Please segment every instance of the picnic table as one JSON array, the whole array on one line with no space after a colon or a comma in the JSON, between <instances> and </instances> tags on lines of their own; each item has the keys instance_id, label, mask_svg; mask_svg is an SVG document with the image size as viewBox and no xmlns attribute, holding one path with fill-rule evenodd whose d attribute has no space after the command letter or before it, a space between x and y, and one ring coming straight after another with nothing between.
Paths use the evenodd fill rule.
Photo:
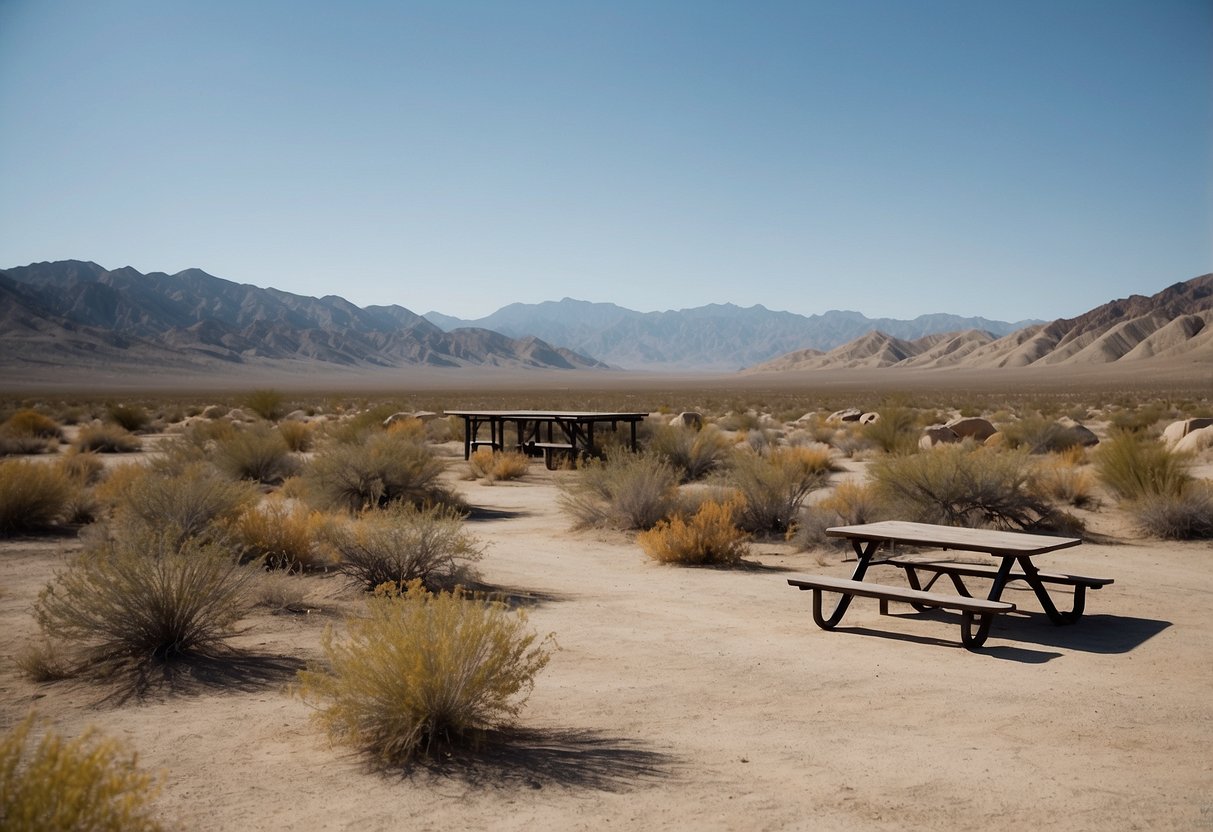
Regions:
<instances>
[{"instance_id":1,"label":"picnic table","mask_svg":"<svg viewBox=\"0 0 1213 832\"><path fill-rule=\"evenodd\" d=\"M813 591L813 620L823 629L833 629L840 622L854 596L879 598L881 614L888 614L889 601L908 603L920 612L935 608L959 610L962 616L961 627L962 644L970 648L980 647L986 640L995 616L1016 610L1015 604L1001 600L1006 584L1019 580L1029 585L1049 619L1056 625L1074 624L1083 614L1086 589L1098 589L1114 582L1110 579L1040 571L1033 560L1036 556L1080 545L1081 539L992 530L963 528L901 521L886 521L826 529L826 535L849 540L857 556L857 564L850 580L821 575L787 579L790 586ZM997 564L897 556L898 545L978 553L998 560ZM870 565L888 564L905 571L908 587L894 586L864 580ZM1049 585L1073 588L1072 602L1068 610L1060 610L1048 590ZM964 582L965 578L991 579L988 593L975 595ZM822 593L840 594L837 605L828 616L822 612ZM956 594L930 591L935 583L945 576L952 582ZM892 553L880 561L873 559L877 551L883 547ZM924 585L921 572L930 577Z\"/></svg>"},{"instance_id":2,"label":"picnic table","mask_svg":"<svg viewBox=\"0 0 1213 832\"><path fill-rule=\"evenodd\" d=\"M507 425L511 423L515 426L516 441L511 448L531 456L543 455L548 469L554 468L558 456L566 456L574 465L581 456L596 454L594 437L595 425L609 424L613 431L622 423L630 426L629 446L634 452L637 448L637 426L649 414L632 412L501 410L448 410L446 414L464 419L464 454L466 460L477 447L487 446L497 450L506 450L505 434ZM487 424L490 438L482 439L479 432Z\"/></svg>"}]
</instances>

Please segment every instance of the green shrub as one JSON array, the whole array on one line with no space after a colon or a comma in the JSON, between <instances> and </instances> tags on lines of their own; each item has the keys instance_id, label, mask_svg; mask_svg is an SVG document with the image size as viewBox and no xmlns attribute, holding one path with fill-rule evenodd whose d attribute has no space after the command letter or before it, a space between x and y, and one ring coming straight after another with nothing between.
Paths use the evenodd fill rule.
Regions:
<instances>
[{"instance_id":1,"label":"green shrub","mask_svg":"<svg viewBox=\"0 0 1213 832\"><path fill-rule=\"evenodd\" d=\"M151 665L197 656L216 655L228 638L236 634L235 624L248 608L246 587L256 574L255 568L238 566L228 549L193 538L180 540L173 534L144 531L97 542L77 557L40 595L34 613L45 635L77 659L80 670L99 675L124 669L145 670Z\"/></svg>"},{"instance_id":2,"label":"green shrub","mask_svg":"<svg viewBox=\"0 0 1213 832\"><path fill-rule=\"evenodd\" d=\"M459 498L438 481L445 465L425 446L399 432L380 432L367 435L362 444L330 443L319 451L302 475L309 493L321 507L343 509L353 513L399 501L417 505L433 504L460 505Z\"/></svg>"},{"instance_id":3,"label":"green shrub","mask_svg":"<svg viewBox=\"0 0 1213 832\"><path fill-rule=\"evenodd\" d=\"M196 463L179 473L168 473L133 465L113 483L105 482L99 489L101 498L114 500L114 523L119 530L136 532L141 530L170 532L179 540L202 537L215 537L221 526L234 520L245 507L257 499L257 491L250 483L232 482L204 463Z\"/></svg>"},{"instance_id":4,"label":"green shrub","mask_svg":"<svg viewBox=\"0 0 1213 832\"><path fill-rule=\"evenodd\" d=\"M761 455L742 451L735 454L726 480L739 491L742 501L737 524L743 529L758 534L786 535L792 530L803 502L811 491L824 485L834 467L829 451L811 447L781 447Z\"/></svg>"},{"instance_id":5,"label":"green shrub","mask_svg":"<svg viewBox=\"0 0 1213 832\"><path fill-rule=\"evenodd\" d=\"M1134 433L1119 432L1112 435L1094 451L1093 460L1096 472L1100 480L1113 495L1122 500L1131 500L1149 496L1179 496L1191 479L1188 473L1188 460L1184 455L1173 452L1160 442Z\"/></svg>"},{"instance_id":6,"label":"green shrub","mask_svg":"<svg viewBox=\"0 0 1213 832\"><path fill-rule=\"evenodd\" d=\"M68 507L79 487L63 470L60 466L25 460L0 461L0 537L48 528L67 520Z\"/></svg>"},{"instance_id":7,"label":"green shrub","mask_svg":"<svg viewBox=\"0 0 1213 832\"><path fill-rule=\"evenodd\" d=\"M47 731L35 747L30 747L30 736L37 724L37 718L32 714L0 739L0 825L8 832L50 832L54 830L87 830L91 832L157 832L164 827L155 819L152 805L158 790L155 778L139 769L136 756L115 740L103 737L91 730L73 740L67 740L54 732Z\"/></svg>"},{"instance_id":8,"label":"green shrub","mask_svg":"<svg viewBox=\"0 0 1213 832\"><path fill-rule=\"evenodd\" d=\"M1056 511L1040 492L1035 479L1035 469L1026 450L1013 452L984 448L971 450L962 445L950 445L907 456L884 458L873 463L868 472L877 486L879 498L898 519L965 527L990 527L1006 529L1053 530L1073 528L1078 522Z\"/></svg>"},{"instance_id":9,"label":"green shrub","mask_svg":"<svg viewBox=\"0 0 1213 832\"><path fill-rule=\"evenodd\" d=\"M98 424L81 427L71 447L80 452L122 453L139 451L143 444L138 437L130 433L128 429L116 424Z\"/></svg>"},{"instance_id":10,"label":"green shrub","mask_svg":"<svg viewBox=\"0 0 1213 832\"><path fill-rule=\"evenodd\" d=\"M559 503L573 518L577 527L606 527L627 530L652 528L656 523L672 514L677 505L677 476L667 464L654 456L634 453L620 448L609 450L604 460L590 462L582 466L575 478L563 485Z\"/></svg>"},{"instance_id":11,"label":"green shrub","mask_svg":"<svg viewBox=\"0 0 1213 832\"><path fill-rule=\"evenodd\" d=\"M648 453L666 462L679 476L681 482L690 482L700 480L712 473L727 461L732 445L715 426L709 425L699 431L680 425L661 425L652 431L647 448Z\"/></svg>"},{"instance_id":12,"label":"green shrub","mask_svg":"<svg viewBox=\"0 0 1213 832\"><path fill-rule=\"evenodd\" d=\"M285 439L279 432L263 426L255 426L248 429L236 432L232 437L216 442L212 457L215 464L219 469L234 478L269 484L279 483L296 473L300 466L298 460L292 455Z\"/></svg>"},{"instance_id":13,"label":"green shrub","mask_svg":"<svg viewBox=\"0 0 1213 832\"><path fill-rule=\"evenodd\" d=\"M146 428L151 422L151 416L140 405L131 405L119 404L110 406L107 411L109 420L130 432L137 432Z\"/></svg>"},{"instance_id":14,"label":"green shrub","mask_svg":"<svg viewBox=\"0 0 1213 832\"><path fill-rule=\"evenodd\" d=\"M918 447L919 433L915 412L911 409L899 406L885 406L880 410L878 419L861 427L860 431L863 436L886 453L909 453Z\"/></svg>"},{"instance_id":15,"label":"green shrub","mask_svg":"<svg viewBox=\"0 0 1213 832\"><path fill-rule=\"evenodd\" d=\"M0 428L9 435L23 437L35 437L45 439L62 439L62 431L59 424L49 416L32 409L25 409L16 412L4 422Z\"/></svg>"},{"instance_id":16,"label":"green shrub","mask_svg":"<svg viewBox=\"0 0 1213 832\"><path fill-rule=\"evenodd\" d=\"M689 565L734 565L750 553L746 541L747 535L734 524L740 500L721 504L710 500L702 503L688 521L677 515L667 521L659 521L653 528L638 535L637 542L648 555L661 562Z\"/></svg>"},{"instance_id":17,"label":"green shrub","mask_svg":"<svg viewBox=\"0 0 1213 832\"><path fill-rule=\"evenodd\" d=\"M322 643L328 667L314 666L299 673L299 694L318 708L316 717L334 739L371 753L383 764L398 765L422 756L443 754L453 747L475 743L484 731L501 727L517 716L536 676L549 660L548 640L540 641L527 629L525 613L509 611L503 604L448 594L429 595L415 582L402 597L380 593L368 600L367 614L347 620L345 638L338 642L330 628Z\"/></svg>"},{"instance_id":18,"label":"green shrub","mask_svg":"<svg viewBox=\"0 0 1213 832\"><path fill-rule=\"evenodd\" d=\"M365 513L360 519L333 524L324 531L325 540L338 556L336 569L368 591L388 582L400 587L419 579L428 590L450 589L468 577L468 564L481 558L482 554L475 539L463 531L462 517L449 508L418 509L405 505L398 505L380 512Z\"/></svg>"},{"instance_id":19,"label":"green shrub","mask_svg":"<svg viewBox=\"0 0 1213 832\"><path fill-rule=\"evenodd\" d=\"M245 406L263 419L270 421L277 421L284 413L284 396L280 392L270 389L257 389L247 395L244 401Z\"/></svg>"},{"instance_id":20,"label":"green shrub","mask_svg":"<svg viewBox=\"0 0 1213 832\"><path fill-rule=\"evenodd\" d=\"M1179 494L1152 494L1143 496L1129 503L1129 511L1139 529L1146 534L1166 539L1179 540L1206 539L1213 538L1213 484L1205 481L1191 484Z\"/></svg>"}]
</instances>

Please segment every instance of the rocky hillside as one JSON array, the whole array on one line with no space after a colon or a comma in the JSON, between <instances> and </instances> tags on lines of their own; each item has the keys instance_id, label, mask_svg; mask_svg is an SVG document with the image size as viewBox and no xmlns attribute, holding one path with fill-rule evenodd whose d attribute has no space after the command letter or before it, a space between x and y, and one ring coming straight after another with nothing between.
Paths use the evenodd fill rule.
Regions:
<instances>
[{"instance_id":1,"label":"rocky hillside","mask_svg":"<svg viewBox=\"0 0 1213 832\"><path fill-rule=\"evenodd\" d=\"M1168 358L1210 361L1210 379L1213 383L1213 273L1175 284L1150 297L1137 295L1107 303L1078 317L1030 326L999 338L986 331L973 330L949 335L933 335L911 340L898 338L883 332L873 332L829 351L801 350L755 366L753 372L871 367L978 368L1106 364Z\"/></svg>"},{"instance_id":2,"label":"rocky hillside","mask_svg":"<svg viewBox=\"0 0 1213 832\"><path fill-rule=\"evenodd\" d=\"M315 298L223 280L193 268L173 275L161 273L142 274L129 267L110 271L92 262L64 261L0 270L0 362L5 366L40 364L52 367L128 363L159 368L184 368L285 360L303 360L350 367L431 366L435 367L490 366L565 369L602 368L604 364L566 349L555 348L534 337L513 338L478 327L447 332L401 306L358 307L337 296Z\"/></svg>"},{"instance_id":3,"label":"rocky hillside","mask_svg":"<svg viewBox=\"0 0 1213 832\"><path fill-rule=\"evenodd\" d=\"M654 370L699 370L732 371L799 349L827 350L878 329L907 340L965 329L979 329L1003 336L1033 322L1012 323L944 314L923 315L912 320L872 319L857 312L836 310L808 317L754 306L745 308L730 304L716 304L689 309L644 313L607 303L593 303L566 298L561 301L536 304L511 304L484 318L468 321L433 312L425 314L427 319L446 330L466 325L484 327L516 337L533 335L624 368Z\"/></svg>"}]
</instances>

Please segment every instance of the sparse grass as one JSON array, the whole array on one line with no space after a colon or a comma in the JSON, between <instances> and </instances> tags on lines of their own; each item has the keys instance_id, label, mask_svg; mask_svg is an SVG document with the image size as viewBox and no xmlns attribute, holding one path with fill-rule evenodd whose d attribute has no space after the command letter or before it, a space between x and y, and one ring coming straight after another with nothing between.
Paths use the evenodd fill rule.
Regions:
<instances>
[{"instance_id":1,"label":"sparse grass","mask_svg":"<svg viewBox=\"0 0 1213 832\"><path fill-rule=\"evenodd\" d=\"M742 499L738 520L739 527L756 534L786 535L793 529L803 501L812 490L823 486L834 467L830 450L815 446L803 447L777 447L762 455L740 450L733 455L726 481L737 489Z\"/></svg>"},{"instance_id":2,"label":"sparse grass","mask_svg":"<svg viewBox=\"0 0 1213 832\"><path fill-rule=\"evenodd\" d=\"M141 440L126 428L117 424L102 423L101 424L82 426L71 446L79 452L126 453L138 451L142 446Z\"/></svg>"},{"instance_id":3,"label":"sparse grass","mask_svg":"<svg viewBox=\"0 0 1213 832\"><path fill-rule=\"evenodd\" d=\"M713 425L708 425L699 430L679 425L662 425L653 429L646 448L647 452L666 462L679 476L681 482L690 482L700 480L712 473L727 461L733 444Z\"/></svg>"},{"instance_id":4,"label":"sparse grass","mask_svg":"<svg viewBox=\"0 0 1213 832\"><path fill-rule=\"evenodd\" d=\"M404 505L398 505L382 511L365 513L361 518L332 524L324 532L325 541L338 555L336 568L358 586L370 591L386 582L402 587L418 579L428 590L450 589L469 578L469 564L483 557L477 541L463 530L462 518L452 510L438 507L423 510Z\"/></svg>"},{"instance_id":5,"label":"sparse grass","mask_svg":"<svg viewBox=\"0 0 1213 832\"><path fill-rule=\"evenodd\" d=\"M468 461L469 471L474 478L486 480L491 483L500 480L512 480L524 476L529 470L529 460L524 454L514 451L506 452L498 451L488 448L481 448L471 454Z\"/></svg>"},{"instance_id":6,"label":"sparse grass","mask_svg":"<svg viewBox=\"0 0 1213 832\"><path fill-rule=\"evenodd\" d=\"M950 445L903 457L888 457L874 462L868 472L877 486L879 497L895 516L907 520L956 526L1033 530L1073 530L1079 522L1057 511L1041 493L1035 477L1035 468L1026 450L1013 452L982 448L972 450L962 445Z\"/></svg>"},{"instance_id":7,"label":"sparse grass","mask_svg":"<svg viewBox=\"0 0 1213 832\"><path fill-rule=\"evenodd\" d=\"M297 571L325 568L333 565L333 559L321 550L317 542L330 521L329 517L299 504L276 498L270 498L258 504L248 506L231 524L230 529L242 560L261 560L267 568Z\"/></svg>"},{"instance_id":8,"label":"sparse grass","mask_svg":"<svg viewBox=\"0 0 1213 832\"><path fill-rule=\"evenodd\" d=\"M1144 533L1165 539L1178 540L1213 539L1213 484L1206 480L1191 483L1179 494L1162 493L1144 495L1128 504L1128 510L1138 528Z\"/></svg>"},{"instance_id":9,"label":"sparse grass","mask_svg":"<svg viewBox=\"0 0 1213 832\"><path fill-rule=\"evenodd\" d=\"M354 514L368 508L383 507L393 502L404 502L414 505L439 504L461 506L460 498L438 481L444 464L425 446L401 433L378 432L367 435L363 443L355 445L331 443L319 450L302 475L309 493L320 507L342 509Z\"/></svg>"},{"instance_id":10,"label":"sparse grass","mask_svg":"<svg viewBox=\"0 0 1213 832\"><path fill-rule=\"evenodd\" d=\"M48 640L44 638L27 644L14 656L14 661L21 673L36 683L46 683L70 678L73 674L73 670L62 651ZM4 815L0 813L0 820Z\"/></svg>"},{"instance_id":11,"label":"sparse grass","mask_svg":"<svg viewBox=\"0 0 1213 832\"><path fill-rule=\"evenodd\" d=\"M437 756L456 746L474 745L484 731L508 724L517 714L533 686L534 677L549 661L549 639L541 641L528 629L525 613L509 611L503 604L451 594L429 595L415 582L402 597L380 593L368 600L367 615L348 618L345 637L339 641L330 628L322 642L327 666L314 666L299 673L299 695L318 707L316 717L334 739L366 751L384 765L397 766L425 756Z\"/></svg>"},{"instance_id":12,"label":"sparse grass","mask_svg":"<svg viewBox=\"0 0 1213 832\"><path fill-rule=\"evenodd\" d=\"M300 468L299 460L292 456L286 441L281 433L263 425L258 425L235 433L232 437L216 442L212 457L217 467L235 479L243 479L266 484L276 484L295 474Z\"/></svg>"},{"instance_id":13,"label":"sparse grass","mask_svg":"<svg viewBox=\"0 0 1213 832\"><path fill-rule=\"evenodd\" d=\"M72 657L79 672L97 676L127 670L142 674L156 665L194 656L216 655L235 632L235 623L248 609L247 584L257 573L254 567L241 567L226 548L192 538L180 540L174 534L144 531L97 542L73 560L67 571L61 574L40 594L34 613L45 635Z\"/></svg>"},{"instance_id":14,"label":"sparse grass","mask_svg":"<svg viewBox=\"0 0 1213 832\"><path fill-rule=\"evenodd\" d=\"M635 454L623 449L610 449L605 460L588 462L580 469L576 477L564 485L560 499L562 507L571 514L577 527L606 527L626 530L651 528L659 521L671 515L677 505L677 476L669 465L649 454Z\"/></svg>"},{"instance_id":15,"label":"sparse grass","mask_svg":"<svg viewBox=\"0 0 1213 832\"><path fill-rule=\"evenodd\" d=\"M50 528L68 519L69 505L79 488L78 484L57 465L24 460L0 461L0 537Z\"/></svg>"},{"instance_id":16,"label":"sparse grass","mask_svg":"<svg viewBox=\"0 0 1213 832\"><path fill-rule=\"evenodd\" d=\"M688 565L734 565L748 555L747 534L735 525L735 516L740 505L740 499L724 504L709 500L702 503L688 521L677 515L666 521L659 521L653 528L638 535L637 542L649 556L661 562Z\"/></svg>"},{"instance_id":17,"label":"sparse grass","mask_svg":"<svg viewBox=\"0 0 1213 832\"><path fill-rule=\"evenodd\" d=\"M50 730L31 748L31 736L39 721L33 713L0 739L0 825L8 832L49 832L56 830L99 832L156 832L163 828L154 816L153 803L158 792L156 778L138 768L137 757L116 741L90 730L71 741Z\"/></svg>"},{"instance_id":18,"label":"sparse grass","mask_svg":"<svg viewBox=\"0 0 1213 832\"><path fill-rule=\"evenodd\" d=\"M1135 433L1119 432L1112 435L1097 447L1093 455L1093 465L1102 484L1119 500L1130 500L1155 496L1178 497L1190 481L1187 456L1172 451L1159 441Z\"/></svg>"}]
</instances>

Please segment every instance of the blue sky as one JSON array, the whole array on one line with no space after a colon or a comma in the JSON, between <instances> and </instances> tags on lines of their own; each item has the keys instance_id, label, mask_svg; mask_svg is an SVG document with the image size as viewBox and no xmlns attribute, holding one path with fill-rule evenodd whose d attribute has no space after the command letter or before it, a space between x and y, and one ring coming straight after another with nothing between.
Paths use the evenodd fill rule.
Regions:
<instances>
[{"instance_id":1,"label":"blue sky","mask_svg":"<svg viewBox=\"0 0 1213 832\"><path fill-rule=\"evenodd\" d=\"M195 266L228 280L475 318L513 301L536 302L570 296L648 311L729 302L810 314L837 308L899 318L940 311L1008 320L1069 316L1131 293L1149 294L1213 269L1213 4L1205 0L853 0L785 2L315 2L130 0L0 0L0 268L68 258L169 273Z\"/></svg>"}]
</instances>

